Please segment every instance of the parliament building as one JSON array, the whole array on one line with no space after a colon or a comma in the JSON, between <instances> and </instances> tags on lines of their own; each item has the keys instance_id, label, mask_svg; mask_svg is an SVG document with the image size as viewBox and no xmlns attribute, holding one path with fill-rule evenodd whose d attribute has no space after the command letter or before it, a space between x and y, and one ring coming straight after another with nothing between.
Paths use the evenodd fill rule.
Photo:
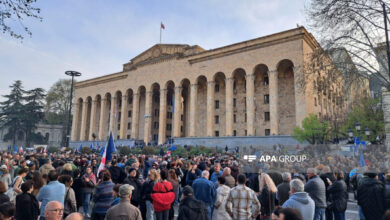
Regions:
<instances>
[{"instance_id":1,"label":"parliament building","mask_svg":"<svg viewBox=\"0 0 390 220\"><path fill-rule=\"evenodd\" d=\"M106 141L111 130L116 140L142 141L146 143L163 144L170 140L190 138L205 138L214 139L242 137L290 136L296 126L300 126L303 119L311 113L323 118L342 113L346 110L346 103L343 97L343 79L342 74L331 81L326 80L326 70L311 74L306 67L311 65L311 54L321 46L303 26L293 29L270 35L209 50L204 49L197 45L192 46L183 44L156 44L124 64L121 72L111 74L79 82L75 86L75 97L73 103L73 120L71 136L71 142Z\"/></svg>"}]
</instances>

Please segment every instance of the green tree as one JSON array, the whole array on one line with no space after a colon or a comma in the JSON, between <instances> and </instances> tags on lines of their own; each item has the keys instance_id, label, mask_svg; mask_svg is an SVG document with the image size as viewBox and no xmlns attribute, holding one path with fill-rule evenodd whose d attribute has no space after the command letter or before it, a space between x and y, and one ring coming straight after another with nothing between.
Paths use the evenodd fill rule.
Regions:
<instances>
[{"instance_id":1,"label":"green tree","mask_svg":"<svg viewBox=\"0 0 390 220\"><path fill-rule=\"evenodd\" d=\"M2 96L7 99L0 103L0 110L1 128L8 128L8 132L4 136L4 141L12 140L12 142L15 146L18 132L23 131L23 125L25 117L25 109L23 104L25 100L23 95L25 92L23 89L22 83L19 79L10 86L11 90L10 94Z\"/></svg>"},{"instance_id":2,"label":"green tree","mask_svg":"<svg viewBox=\"0 0 390 220\"><path fill-rule=\"evenodd\" d=\"M328 136L330 131L330 127L328 122L326 121L321 122L317 117L317 116L313 114L309 114L302 122L302 128L298 126L294 128L293 135L297 140L301 142L306 141L310 143L311 144L316 144L320 143L321 144L325 143L328 139Z\"/></svg>"},{"instance_id":3,"label":"green tree","mask_svg":"<svg viewBox=\"0 0 390 220\"><path fill-rule=\"evenodd\" d=\"M384 120L382 107L379 99L366 98L361 100L362 101L356 104L352 111L348 114L347 119L345 124L342 128L344 135L347 136L348 129L350 129L354 132L354 136L358 136L364 139L364 140L368 140L375 143L377 136L384 136ZM355 126L358 121L361 125L361 131L359 135L355 129ZM366 127L370 130L370 135L368 138L365 134L364 131Z\"/></svg>"},{"instance_id":4,"label":"green tree","mask_svg":"<svg viewBox=\"0 0 390 220\"><path fill-rule=\"evenodd\" d=\"M26 146L30 146L31 141L32 142L39 141L41 135L37 134L34 134L34 130L36 129L36 124L40 122L43 118L44 112L43 113L44 105L45 91L41 88L35 88L37 89L33 89L26 92L26 98L25 96L26 104L24 105L26 116L25 114L23 125L24 123L24 129L26 136ZM41 142L36 142L39 143Z\"/></svg>"}]
</instances>

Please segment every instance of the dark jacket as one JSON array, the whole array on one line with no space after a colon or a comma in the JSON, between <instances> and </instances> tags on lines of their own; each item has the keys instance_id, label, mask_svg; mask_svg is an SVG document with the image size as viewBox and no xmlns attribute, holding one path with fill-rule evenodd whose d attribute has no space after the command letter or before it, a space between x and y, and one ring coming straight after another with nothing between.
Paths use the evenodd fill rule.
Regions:
<instances>
[{"instance_id":1,"label":"dark jacket","mask_svg":"<svg viewBox=\"0 0 390 220\"><path fill-rule=\"evenodd\" d=\"M126 178L126 174L123 169L117 166L112 166L108 168L109 171L111 175L112 182L116 184L121 183L122 183L125 178Z\"/></svg>"},{"instance_id":2,"label":"dark jacket","mask_svg":"<svg viewBox=\"0 0 390 220\"><path fill-rule=\"evenodd\" d=\"M338 180L328 187L329 195L329 199L331 206L330 208L337 211L338 212L343 212L347 209L348 195L346 183L342 180Z\"/></svg>"},{"instance_id":3,"label":"dark jacket","mask_svg":"<svg viewBox=\"0 0 390 220\"><path fill-rule=\"evenodd\" d=\"M195 171L195 173L193 173L190 171L187 172L186 181L187 185L192 186L193 181L194 181L201 176L201 170L197 168Z\"/></svg>"},{"instance_id":4,"label":"dark jacket","mask_svg":"<svg viewBox=\"0 0 390 220\"><path fill-rule=\"evenodd\" d=\"M277 193L278 203L281 207L282 206L284 202L288 200L289 198L290 185L289 182L283 182L277 186Z\"/></svg>"},{"instance_id":5,"label":"dark jacket","mask_svg":"<svg viewBox=\"0 0 390 220\"><path fill-rule=\"evenodd\" d=\"M125 180L123 182L124 184L128 184L134 187L134 189L132 192L131 204L137 207L138 207L141 198L140 197L142 188L142 184L140 182L137 177L133 177L127 176Z\"/></svg>"},{"instance_id":6,"label":"dark jacket","mask_svg":"<svg viewBox=\"0 0 390 220\"><path fill-rule=\"evenodd\" d=\"M381 219L383 215L385 210L384 205L384 187L382 183L374 178L364 177L361 181L360 185L358 186L357 193L357 197L358 203L361 207L366 220L374 220Z\"/></svg>"},{"instance_id":7,"label":"dark jacket","mask_svg":"<svg viewBox=\"0 0 390 220\"><path fill-rule=\"evenodd\" d=\"M313 176L304 186L305 192L309 193L310 197L314 200L316 209L317 208L326 208L326 191L325 184L322 180L322 179L317 176Z\"/></svg>"},{"instance_id":8,"label":"dark jacket","mask_svg":"<svg viewBox=\"0 0 390 220\"><path fill-rule=\"evenodd\" d=\"M188 196L180 202L179 211L178 217L177 220L190 220L194 219L199 220L209 220L209 216L205 206L203 202L195 199L193 196Z\"/></svg>"},{"instance_id":9,"label":"dark jacket","mask_svg":"<svg viewBox=\"0 0 390 220\"><path fill-rule=\"evenodd\" d=\"M390 209L390 182L386 182L385 187L385 196L384 194L385 200L385 207L386 211L388 209Z\"/></svg>"},{"instance_id":10,"label":"dark jacket","mask_svg":"<svg viewBox=\"0 0 390 220\"><path fill-rule=\"evenodd\" d=\"M326 199L328 202L330 198L329 197L329 192L328 190L329 184L327 180L328 179L333 183L337 180L335 179L333 174L331 173L323 173L325 174L321 174L320 177L323 181L325 185L326 189Z\"/></svg>"},{"instance_id":11,"label":"dark jacket","mask_svg":"<svg viewBox=\"0 0 390 220\"><path fill-rule=\"evenodd\" d=\"M146 182L142 185L142 196L141 194L142 200L145 200L152 201L151 195L153 191L153 188L155 184L155 181L152 181L150 180Z\"/></svg>"},{"instance_id":12,"label":"dark jacket","mask_svg":"<svg viewBox=\"0 0 390 220\"><path fill-rule=\"evenodd\" d=\"M10 202L10 200L8 196L4 193L1 193L0 196L0 204L7 203L5 202Z\"/></svg>"},{"instance_id":13,"label":"dark jacket","mask_svg":"<svg viewBox=\"0 0 390 220\"><path fill-rule=\"evenodd\" d=\"M20 220L36 220L38 217L40 213L39 204L37 200L34 195L27 193L23 193L21 194L16 196L16 202L15 219Z\"/></svg>"},{"instance_id":14,"label":"dark jacket","mask_svg":"<svg viewBox=\"0 0 390 220\"><path fill-rule=\"evenodd\" d=\"M264 216L271 216L275 206L275 200L276 194L270 191L269 191L268 187L264 187L261 193L258 197L259 201L261 205L261 215Z\"/></svg>"}]
</instances>

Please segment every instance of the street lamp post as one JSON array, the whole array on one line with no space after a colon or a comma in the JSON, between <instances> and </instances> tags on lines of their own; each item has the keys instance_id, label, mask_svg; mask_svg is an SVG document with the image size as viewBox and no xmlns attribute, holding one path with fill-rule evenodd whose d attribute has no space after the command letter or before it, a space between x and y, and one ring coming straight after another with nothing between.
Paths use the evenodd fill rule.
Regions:
<instances>
[{"instance_id":1,"label":"street lamp post","mask_svg":"<svg viewBox=\"0 0 390 220\"><path fill-rule=\"evenodd\" d=\"M65 74L72 77L71 86L70 96L69 103L69 108L68 117L67 128L66 147L69 147L70 137L70 131L71 117L72 105L73 93L74 81L74 77L82 76L80 75L82 74L76 71L66 71Z\"/></svg>"}]
</instances>

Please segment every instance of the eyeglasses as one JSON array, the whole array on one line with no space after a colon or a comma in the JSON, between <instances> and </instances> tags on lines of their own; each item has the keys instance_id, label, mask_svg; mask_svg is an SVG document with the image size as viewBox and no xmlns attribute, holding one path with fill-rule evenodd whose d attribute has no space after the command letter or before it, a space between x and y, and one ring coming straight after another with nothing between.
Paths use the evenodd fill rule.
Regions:
<instances>
[{"instance_id":1,"label":"eyeglasses","mask_svg":"<svg viewBox=\"0 0 390 220\"><path fill-rule=\"evenodd\" d=\"M63 213L64 209L55 209L51 210L47 210L50 211L59 213Z\"/></svg>"}]
</instances>

